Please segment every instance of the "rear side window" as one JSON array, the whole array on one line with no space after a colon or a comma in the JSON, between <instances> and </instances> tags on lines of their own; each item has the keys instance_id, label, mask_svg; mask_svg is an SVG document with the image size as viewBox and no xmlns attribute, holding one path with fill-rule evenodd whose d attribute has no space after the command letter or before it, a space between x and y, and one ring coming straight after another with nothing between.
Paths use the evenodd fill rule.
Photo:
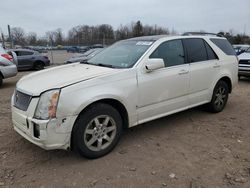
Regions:
<instances>
[{"instance_id":1,"label":"rear side window","mask_svg":"<svg viewBox=\"0 0 250 188\"><path fill-rule=\"evenodd\" d=\"M207 54L205 45L203 39L187 39L183 40L187 51L188 57L188 62L192 63L195 62L206 61L207 59Z\"/></svg>"},{"instance_id":2,"label":"rear side window","mask_svg":"<svg viewBox=\"0 0 250 188\"><path fill-rule=\"evenodd\" d=\"M214 44L222 50L225 54L230 55L236 55L236 53L232 46L228 41L229 40L223 39L219 39L215 38L217 39L210 39Z\"/></svg>"},{"instance_id":3,"label":"rear side window","mask_svg":"<svg viewBox=\"0 0 250 188\"><path fill-rule=\"evenodd\" d=\"M33 52L27 51L19 51L18 55L19 53L19 56L32 55L33 55Z\"/></svg>"},{"instance_id":4,"label":"rear side window","mask_svg":"<svg viewBox=\"0 0 250 188\"><path fill-rule=\"evenodd\" d=\"M207 43L208 42L204 42L205 44L205 48L206 46L208 60L211 60L218 59L218 57L213 50Z\"/></svg>"}]
</instances>

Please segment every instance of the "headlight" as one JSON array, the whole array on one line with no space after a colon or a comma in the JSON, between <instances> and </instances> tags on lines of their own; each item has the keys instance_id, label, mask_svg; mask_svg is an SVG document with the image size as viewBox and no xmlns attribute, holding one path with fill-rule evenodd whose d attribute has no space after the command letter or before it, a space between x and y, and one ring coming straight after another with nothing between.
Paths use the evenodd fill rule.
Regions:
<instances>
[{"instance_id":1,"label":"headlight","mask_svg":"<svg viewBox=\"0 0 250 188\"><path fill-rule=\"evenodd\" d=\"M53 118L57 117L56 116L57 106L59 98L60 93L60 89L56 89L45 92L41 95L37 106L36 109L35 114L35 118L40 119L44 119L42 120Z\"/></svg>"}]
</instances>

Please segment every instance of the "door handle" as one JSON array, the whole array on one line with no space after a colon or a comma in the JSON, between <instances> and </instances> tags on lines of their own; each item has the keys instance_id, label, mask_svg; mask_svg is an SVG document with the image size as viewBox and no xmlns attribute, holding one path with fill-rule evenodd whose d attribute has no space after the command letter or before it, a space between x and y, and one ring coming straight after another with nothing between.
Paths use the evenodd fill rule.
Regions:
<instances>
[{"instance_id":1,"label":"door handle","mask_svg":"<svg viewBox=\"0 0 250 188\"><path fill-rule=\"evenodd\" d=\"M180 75L187 74L190 72L187 70L183 70L185 69L181 70L178 74Z\"/></svg>"},{"instance_id":2,"label":"door handle","mask_svg":"<svg viewBox=\"0 0 250 188\"><path fill-rule=\"evenodd\" d=\"M217 64L212 66L214 67L212 68L219 68L221 66Z\"/></svg>"}]
</instances>

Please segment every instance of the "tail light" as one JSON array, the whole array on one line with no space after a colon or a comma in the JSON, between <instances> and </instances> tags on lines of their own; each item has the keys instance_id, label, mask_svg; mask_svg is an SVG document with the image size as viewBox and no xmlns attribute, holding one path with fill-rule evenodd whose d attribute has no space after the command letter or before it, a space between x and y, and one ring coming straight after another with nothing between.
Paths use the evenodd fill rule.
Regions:
<instances>
[{"instance_id":1,"label":"tail light","mask_svg":"<svg viewBox=\"0 0 250 188\"><path fill-rule=\"evenodd\" d=\"M2 54L0 55L10 61L13 61L13 57L11 55L7 54Z\"/></svg>"}]
</instances>

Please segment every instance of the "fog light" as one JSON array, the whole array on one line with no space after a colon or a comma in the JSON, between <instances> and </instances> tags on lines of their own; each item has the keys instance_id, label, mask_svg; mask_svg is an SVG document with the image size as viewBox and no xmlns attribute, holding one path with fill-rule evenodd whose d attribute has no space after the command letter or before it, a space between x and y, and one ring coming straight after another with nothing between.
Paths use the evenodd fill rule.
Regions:
<instances>
[{"instance_id":1,"label":"fog light","mask_svg":"<svg viewBox=\"0 0 250 188\"><path fill-rule=\"evenodd\" d=\"M39 138L40 136L40 132L39 125L34 123L33 126L33 131L34 137Z\"/></svg>"}]
</instances>

